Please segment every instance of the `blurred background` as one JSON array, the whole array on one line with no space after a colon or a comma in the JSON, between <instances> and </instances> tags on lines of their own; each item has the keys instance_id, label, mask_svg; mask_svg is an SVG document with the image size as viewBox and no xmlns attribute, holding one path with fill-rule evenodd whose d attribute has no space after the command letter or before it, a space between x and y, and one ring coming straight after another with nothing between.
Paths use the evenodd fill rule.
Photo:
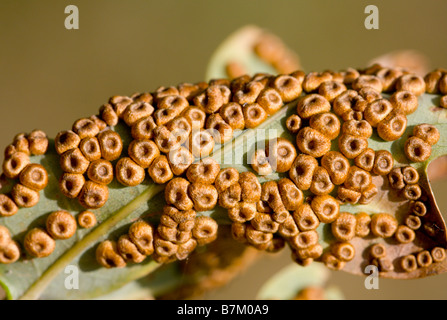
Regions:
<instances>
[{"instance_id":1,"label":"blurred background","mask_svg":"<svg viewBox=\"0 0 447 320\"><path fill-rule=\"evenodd\" d=\"M253 24L267 29L280 37L293 50L298 53L304 71L340 70L349 67L363 68L374 58L398 50L415 50L424 57L421 61L429 68L447 67L447 44L445 34L447 30L447 1L362 1L358 0L322 1L259 0L255 1L228 0L224 1L205 0L183 1L166 0L148 1L139 0L31 1L1 0L0 8L0 150L9 144L17 133L41 129L53 137L60 131L70 128L75 119L95 114L100 106L112 95L129 95L135 92L152 91L159 87L204 80L207 63L213 52L228 35L247 24ZM363 283L364 279L341 272L333 272L330 282L340 287L347 299L447 299L447 274L420 280L403 281L393 280L380 280L380 290L365 290ZM262 282L289 261L289 252L263 259L224 288L203 297L209 299L253 299ZM368 30L364 27L365 7L374 3L379 9L379 30ZM63 10L69 5L76 5L79 10L79 30L67 30L64 26L66 15ZM441 195L447 193L447 181L437 181L433 186L435 193ZM447 199L438 196L440 209L447 213Z\"/></svg>"}]
</instances>

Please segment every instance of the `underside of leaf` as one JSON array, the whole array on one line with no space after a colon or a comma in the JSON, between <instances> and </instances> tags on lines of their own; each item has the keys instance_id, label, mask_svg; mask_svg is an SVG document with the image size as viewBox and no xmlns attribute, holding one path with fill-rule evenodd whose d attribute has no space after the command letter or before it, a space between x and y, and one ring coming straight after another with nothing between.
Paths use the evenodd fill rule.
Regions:
<instances>
[{"instance_id":1,"label":"underside of leaf","mask_svg":"<svg viewBox=\"0 0 447 320\"><path fill-rule=\"evenodd\" d=\"M420 215L421 226L416 229L414 239L403 244L393 236L381 237L372 234L341 241L331 231L332 220L311 230L318 236L318 244L324 252L307 258L295 241L274 231L262 230L254 216L241 222L235 220L228 209L217 205L202 210L199 203L194 202L194 228L200 223L219 226L219 231L205 227L205 237L195 229L188 237L200 245L185 261L178 248L186 242L173 242L161 232L181 231L180 226L184 221L178 221L166 214L166 210L180 208L181 196L167 204L166 186L176 176L193 183L195 178L185 170L159 183L151 172L154 161L144 169L141 162L124 170L119 179L117 172L123 157L132 161L131 146L134 141L157 142L159 163L175 168L164 158L171 150L163 151L172 141L159 142L154 138L136 138L136 121L147 119L157 112L156 127L171 134L172 121L187 117L166 104L187 101L181 112L198 105L206 117L206 123L198 130L211 131L209 123L221 116L221 108L233 102L244 112L244 127L231 131L231 139L225 141L214 139L212 151L201 157L195 154L194 166L212 160L219 164L218 169L233 168L240 174L249 171L263 188L270 183L293 179L290 167L285 170L261 174L251 160L254 152L267 150L265 142L281 141L289 143L298 154L311 155L299 145L306 139L299 136L311 126L312 116L329 113L343 123L353 120L335 112L332 99L326 101L330 109L307 116L302 107L303 101L310 96L326 99L319 88L306 89L303 83L307 75L301 72L276 76L275 71L299 66L298 58L281 45L281 55L275 54L275 45L282 44L255 27L248 27L231 37L215 52L207 76L208 83L184 84L174 87L161 87L153 91L129 97L112 97L96 118L105 126L93 135L95 139L105 132L120 137L123 145L123 153L109 161L115 170L115 179L105 187L108 194L107 202L89 208L85 197L67 198L59 188L62 175L73 162L65 164L60 161L68 153L58 154L58 139L50 140L48 151L43 155L30 155L29 161L43 166L48 171L48 186L41 192L38 203L28 208L21 208L14 216L0 217L0 225L7 228L15 241L23 246L29 229L45 228L48 216L55 211L64 210L75 216L86 209L93 209L99 225L92 229L80 229L69 239L56 241L54 251L47 257L38 258L23 249L21 258L13 264L0 264L0 283L10 299L87 299L101 297L122 288L123 295L127 288L150 294L154 297L181 298L193 296L222 285L255 259L258 251L276 251L287 245L292 249L292 257L299 263L322 262L328 267L362 275L369 264L378 265L382 277L401 279L414 279L445 272L447 260L418 262L420 253L429 254L435 248L440 248L444 254L447 243L446 225L434 198L427 175L427 168L431 161L447 153L447 110L441 107L440 92L417 94L418 109L405 114L405 128L398 138L386 141L376 128L367 140L368 147L375 152L382 151L392 156L394 169L414 168L420 178L413 184L422 193L413 200L391 185L389 174L372 174L372 184L377 190L371 201L349 203L339 195L340 188L350 186L338 184L324 194L338 200L339 211L356 215L363 212L370 216L386 213L401 227L412 212L415 201L422 201L428 212ZM103 260L98 258L100 244L112 244L124 235L131 236L130 228L142 221L152 228L151 243L158 241L154 252L144 253L138 246L138 256L144 255L141 263L130 262L132 257L116 250ZM420 162L410 161L405 149L407 142L420 124L430 124L441 134L430 148L431 155ZM293 216L295 209L286 210L278 209L281 204L272 197L245 202L256 208L255 216L274 220L269 226L282 226L285 221L275 217L275 213ZM337 266L324 260L340 242L354 248L355 256L342 264L336 256ZM348 70L337 72L317 72L312 75L331 78L324 82L346 86L344 92L353 89L353 82L347 82ZM265 111L272 106L261 106L259 95L268 89L280 96L281 106L275 112ZM242 244L235 241L234 226L251 229L252 233L271 239L256 245L246 232ZM327 151L311 157L322 168L322 157L330 151L346 154L340 147L338 132L326 145ZM75 266L79 272L81 290L70 290L66 284L67 266ZM188 195L193 200L211 189L221 199L226 187L218 193L213 177L212 183L202 183L196 197L189 188ZM388 266L370 256L371 246L384 244ZM303 196L300 205L309 204L319 195L313 188L301 188L294 182ZM3 195L11 195L19 181L12 179L3 179L0 191ZM373 66L367 69L355 70L357 77L375 75L384 68ZM290 116L299 116L303 127L293 133L287 122ZM290 99L286 94L287 84L299 82L299 92ZM395 88L369 101L362 97L368 106L378 100L390 100ZM404 270L401 260L411 255L417 263L414 269ZM239 64L248 75L236 77L235 69L228 69L231 63ZM104 109L120 118L119 122L108 125ZM134 172L143 172L143 179L131 186ZM250 82L257 91L255 98L248 98ZM248 124L260 114L266 114L255 126ZM193 141L192 130L180 144ZM243 195L248 198L257 192L254 187ZM311 131L320 137L327 127ZM169 117L171 111L175 114L170 120L162 123L163 116ZM395 80L406 75L406 71L399 70ZM178 209L183 219L189 210ZM229 70L233 70L233 79L226 79ZM258 205L269 207L264 215ZM282 76L286 80L281 87L277 83ZM351 111L357 116L364 116L363 111ZM110 156L101 148L103 159ZM354 156L349 158L350 166L354 166ZM230 125L222 119L218 126ZM177 100L167 102L163 95ZM278 196L284 202L285 191ZM148 112L144 117L139 117L139 112ZM442 77L447 78L445 71L439 71ZM121 111L123 100L128 102ZM312 183L317 179L312 172ZM268 162L274 157L267 154ZM233 88L239 79L239 87ZM190 145L189 152L195 153ZM278 63L287 60L289 64Z\"/></svg>"}]
</instances>

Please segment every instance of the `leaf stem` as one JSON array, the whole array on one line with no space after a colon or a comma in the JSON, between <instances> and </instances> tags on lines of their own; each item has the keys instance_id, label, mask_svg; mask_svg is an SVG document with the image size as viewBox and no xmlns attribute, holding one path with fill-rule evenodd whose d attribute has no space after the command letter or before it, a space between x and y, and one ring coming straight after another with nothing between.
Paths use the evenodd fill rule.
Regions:
<instances>
[{"instance_id":1,"label":"leaf stem","mask_svg":"<svg viewBox=\"0 0 447 320\"><path fill-rule=\"evenodd\" d=\"M148 201L164 189L164 185L152 184L141 194L129 203L117 211L109 218L78 242L50 266L41 276L23 295L19 300L35 300L39 298L42 293L57 275L74 259L92 245L100 238L106 234L119 222L127 217L143 203Z\"/></svg>"}]
</instances>

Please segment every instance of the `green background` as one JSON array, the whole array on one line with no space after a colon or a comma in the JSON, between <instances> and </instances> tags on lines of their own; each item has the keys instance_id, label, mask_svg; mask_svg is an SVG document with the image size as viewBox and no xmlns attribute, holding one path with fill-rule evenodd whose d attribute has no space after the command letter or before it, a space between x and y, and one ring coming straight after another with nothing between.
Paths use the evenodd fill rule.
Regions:
<instances>
[{"instance_id":1,"label":"green background","mask_svg":"<svg viewBox=\"0 0 447 320\"><path fill-rule=\"evenodd\" d=\"M39 128L54 137L57 132L70 128L74 120L97 113L98 108L113 95L129 95L138 91L153 91L159 86L175 85L181 82L194 82L203 80L208 60L216 48L230 33L248 24L254 24L267 29L281 37L289 47L298 53L305 71L339 70L349 67L364 67L373 58L396 50L413 49L428 57L429 68L447 67L447 42L445 36L447 29L447 1L351 1L232 0L220 1L208 0L118 1L114 0L66 1L32 1L0 0L0 148L6 147L17 133ZM447 275L408 281L380 280L380 290L365 290L363 283L365 279L334 271L330 282L340 286L347 299L447 299ZM269 257L240 276L224 289L208 294L204 298L252 299L261 283L289 260L289 251ZM379 8L380 30L366 30L364 26L365 6L373 4ZM66 30L64 8L71 4L77 5L80 13L80 30ZM441 181L433 184L441 209L447 213L447 198L442 196L447 190L447 182Z\"/></svg>"}]
</instances>

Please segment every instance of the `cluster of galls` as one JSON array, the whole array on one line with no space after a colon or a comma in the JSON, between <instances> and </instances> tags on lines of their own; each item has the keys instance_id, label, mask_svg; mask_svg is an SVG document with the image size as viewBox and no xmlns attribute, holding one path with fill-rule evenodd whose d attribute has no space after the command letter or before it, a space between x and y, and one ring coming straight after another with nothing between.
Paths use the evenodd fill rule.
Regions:
<instances>
[{"instance_id":1,"label":"cluster of galls","mask_svg":"<svg viewBox=\"0 0 447 320\"><path fill-rule=\"evenodd\" d=\"M22 133L15 136L14 140L5 150L5 159L3 165L3 173L7 179L18 180L12 188L10 194L0 194L0 216L7 217L15 215L20 208L30 208L36 205L40 198L39 192L48 185L48 173L42 165L30 162L30 156L44 155L48 149L49 142L45 133L40 130L35 130L29 134ZM67 239L74 235L77 228L77 223L73 216L64 210L51 213L46 219L46 228L33 228L26 233L23 243L26 252L34 257L40 258L48 256L55 250L55 239ZM21 249L19 243L11 239L9 230L5 226L0 226L0 263L7 264L17 261L21 255ZM86 211L79 215L79 224L84 227L89 228L96 224L96 218L92 212Z\"/></svg>"},{"instance_id":2,"label":"cluster of galls","mask_svg":"<svg viewBox=\"0 0 447 320\"><path fill-rule=\"evenodd\" d=\"M197 216L196 212L201 212L211 210L217 205L218 197L215 181L220 169L219 164L210 158L208 158L189 166L186 172L186 178L180 177L175 177L168 182L164 190L166 204L162 212L157 228L142 219L131 225L127 234L121 236L117 242L107 240L101 243L96 252L97 261L106 268L119 267L124 267L127 262L140 263L149 255L158 263L167 263L179 260L184 260L196 247L205 245L217 239L218 223L213 219L206 216Z\"/></svg>"},{"instance_id":3,"label":"cluster of galls","mask_svg":"<svg viewBox=\"0 0 447 320\"><path fill-rule=\"evenodd\" d=\"M266 32L265 31L262 35L254 45L253 48L254 53L262 60L273 67L278 73L283 74L289 73L294 71L300 69L300 62L298 57L295 53L288 49L281 39L274 35Z\"/></svg>"},{"instance_id":4,"label":"cluster of galls","mask_svg":"<svg viewBox=\"0 0 447 320\"><path fill-rule=\"evenodd\" d=\"M421 230L430 237L435 238L439 231L428 212L427 205L429 204L424 189L419 186L419 172L409 165L404 167L395 167L388 175L389 184L394 189L404 198L408 201L409 210L403 218L403 224L398 226L395 233L396 240L400 243L411 243L416 237L416 231ZM431 251L423 250L415 254L408 255L401 257L399 265L404 271L411 272L415 270L419 267L428 267L432 262L439 262L445 260L445 250L439 247L435 247ZM414 133L419 131L418 127L428 125L420 125L415 127ZM385 257L375 257L379 263L380 268L380 261ZM391 270L391 264L387 263L390 267L381 269ZM439 136L436 130L436 142Z\"/></svg>"},{"instance_id":5,"label":"cluster of galls","mask_svg":"<svg viewBox=\"0 0 447 320\"><path fill-rule=\"evenodd\" d=\"M435 126L428 124L421 124L414 127L412 134L405 142L405 153L408 159L413 162L421 162L425 161L429 158L431 154L432 146L436 144L440 138L440 134L438 130Z\"/></svg>"},{"instance_id":6,"label":"cluster of galls","mask_svg":"<svg viewBox=\"0 0 447 320\"><path fill-rule=\"evenodd\" d=\"M101 107L99 115L77 120L71 130L60 132L55 141L56 150L60 156L61 169L65 172L60 181L60 189L67 197L78 198L81 204L88 209L97 209L103 206L108 198L107 186L115 177L124 186L135 186L143 182L146 176L146 170L151 179L158 184L165 184L174 177L182 175L195 159L208 156L213 150L216 144L222 144L232 139L234 130L254 128L263 122L269 115L274 113L287 102L297 98L300 92L293 93L298 84L298 80L288 75L274 77L263 74L259 74L253 77L243 76L235 80L217 79L207 83L189 84L185 83L175 87L161 87L152 93L136 94L130 97L113 96L108 103ZM127 156L121 157L123 150L123 143L118 133L112 130L121 120L129 127L133 138L127 149Z\"/></svg>"},{"instance_id":7,"label":"cluster of galls","mask_svg":"<svg viewBox=\"0 0 447 320\"><path fill-rule=\"evenodd\" d=\"M137 185L144 180L146 167L151 180L158 184L167 183L165 194L167 204L173 206L182 213L198 212L211 210L218 204L228 208L234 203L238 203L239 211L249 210L256 212L256 201L245 201L247 197L252 197L253 185L259 184L256 175L252 173L242 173L238 186L232 185L227 189L222 183L228 172L222 173L218 164L211 159L204 159L197 163L193 163L196 158L204 158L211 154L216 144L222 144L232 139L233 131L257 127L270 115L279 110L284 104L297 98L301 92L298 80L292 75L271 76L264 74L258 74L252 77L245 75L233 80L220 79L212 80L208 83L182 84L176 87L161 87L154 92L130 97L112 97L107 105L103 106L98 117L107 123L107 117L114 118L114 123L107 124L113 126L121 119L129 126L133 139L128 148L129 157L121 158L116 166L117 180L127 186ZM196 217L193 230L172 230L162 224L153 230L154 259L167 262L177 259L184 259L194 246L192 239L200 245L206 243L205 239L214 239L217 231L217 225L212 218ZM105 263L103 248L116 248L112 251L124 261L128 260L119 245L107 240L98 249L97 256L100 263L105 266L123 266L123 264ZM193 231L204 221L208 222L206 231ZM121 176L119 166L120 162L124 164ZM232 207L229 211L236 216L236 209ZM171 250L167 251L166 246L169 241ZM192 231L192 238L184 237ZM186 241L187 246L178 241Z\"/></svg>"},{"instance_id":8,"label":"cluster of galls","mask_svg":"<svg viewBox=\"0 0 447 320\"><path fill-rule=\"evenodd\" d=\"M123 147L123 143L119 134L109 129L106 122L97 117L79 119L73 125L72 130L63 131L58 133L55 139L55 147L56 151L60 156L60 164L61 168L64 172L60 179L59 184L61 192L68 198L78 198L80 204L89 209L96 209L101 207L107 202L109 193L107 185L113 181L114 175L114 168L111 161L117 160L121 155Z\"/></svg>"},{"instance_id":9,"label":"cluster of galls","mask_svg":"<svg viewBox=\"0 0 447 320\"><path fill-rule=\"evenodd\" d=\"M424 78L426 86L425 91L432 94L441 94L442 96L440 102L440 106L447 109L447 69L436 69L427 74Z\"/></svg>"},{"instance_id":10,"label":"cluster of galls","mask_svg":"<svg viewBox=\"0 0 447 320\"><path fill-rule=\"evenodd\" d=\"M12 216L16 214L19 208L29 208L35 206L39 200L39 191L43 190L48 183L48 174L45 168L41 165L30 162L30 155L42 155L46 153L48 146L48 140L46 135L43 131L35 130L29 134L22 133L15 136L12 143L5 150L5 158L3 164L3 173L6 178L18 181L12 189L9 195L5 194L0 194L0 216L5 217Z\"/></svg>"},{"instance_id":11,"label":"cluster of galls","mask_svg":"<svg viewBox=\"0 0 447 320\"><path fill-rule=\"evenodd\" d=\"M19 208L29 208L35 206L38 202L40 198L39 192L47 186L48 182L48 174L45 168L41 164L31 163L30 158L31 155L41 155L45 154L48 148L48 140L46 134L40 130L35 130L28 134L21 133L15 136L12 143L5 148L5 158L2 166L3 170L3 174L6 178L14 180L14 185L9 194L0 194L0 217L9 217L14 215L18 212ZM21 254L20 246L16 241L12 240L9 230L5 227L0 225L0 264L6 264L13 263L19 259Z\"/></svg>"},{"instance_id":12,"label":"cluster of galls","mask_svg":"<svg viewBox=\"0 0 447 320\"><path fill-rule=\"evenodd\" d=\"M365 237L372 233L375 237L386 238L394 237L400 244L413 241L425 207L420 198L423 192L416 180L417 171L409 167L395 169L392 155L387 150L374 150L368 147L368 140L374 132L385 141L395 141L403 135L407 124L407 115L413 113L418 105L418 98L429 86L424 79L401 70L389 69L376 65L364 70L349 69L342 72L305 73L300 71L274 76L265 74L243 75L232 80L218 79L194 84L184 83L174 87L160 87L155 92L113 97L100 108L98 115L77 120L71 130L60 132L54 141L63 172L59 188L68 198L77 198L86 209L98 209L106 204L108 197L108 185L115 177L123 186L137 186L145 180L146 172L155 184L165 184L165 206L157 227L138 219L118 241L105 240L96 249L98 263L108 268L125 266L127 262L139 263L149 256L161 263L183 260L199 245L204 245L216 239L218 226L212 218L195 214L213 209L217 205L227 209L232 225L233 237L260 250L275 252L288 245L292 250L292 259L304 266L315 260L323 261L330 269L340 269L355 257L355 248L350 242L354 237ZM233 138L234 130L255 128L286 104L297 99L296 113L286 120L287 129L296 136L295 144L283 137L268 141L265 149L256 150L251 160L253 170L261 176L275 172L289 174L278 181L267 181L261 185L255 173L239 172L233 168L223 168L209 157L216 144L223 144ZM391 185L400 187L400 172L404 183L402 196L413 202L413 212L401 226L394 216L386 213L374 214L340 212L340 203L368 204L378 192L371 175L389 175ZM412 138L420 144L406 143L405 151L410 161L425 161L427 148L438 142L439 133L435 127L423 124L415 127ZM317 229L321 223L330 224L335 241L326 251L319 242ZM49 221L45 233L50 239L63 239L53 232L73 231L72 222L68 225ZM133 140L126 147L114 128L120 121L129 127ZM387 270L385 258L377 261L383 270ZM381 92L391 93L390 99L383 98ZM336 138L339 151L331 150ZM33 246L25 244L26 249L33 254ZM441 89L444 72L436 87ZM86 215L86 224L95 219ZM440 258L440 249L436 249L437 262ZM31 244L34 233L30 231Z\"/></svg>"},{"instance_id":13,"label":"cluster of galls","mask_svg":"<svg viewBox=\"0 0 447 320\"><path fill-rule=\"evenodd\" d=\"M402 270L409 273L414 271L418 268L424 268L428 267L433 263L438 263L444 261L446 257L446 253L444 248L439 247L435 247L430 250L422 250L416 253L403 256L399 259L398 267ZM371 246L369 249L368 255L369 255L371 264L377 266L381 272L394 271L394 266L391 260L387 256L387 252L386 247L382 244L378 243Z\"/></svg>"},{"instance_id":14,"label":"cluster of galls","mask_svg":"<svg viewBox=\"0 0 447 320\"><path fill-rule=\"evenodd\" d=\"M252 48L253 52L257 57L277 71L280 74L287 74L292 72L301 68L300 64L299 57L286 46L280 38L273 34L263 31L258 37L256 41L253 44ZM227 76L232 79L245 75L247 72L245 67L240 63L234 60L233 60L226 63L225 69Z\"/></svg>"},{"instance_id":15,"label":"cluster of galls","mask_svg":"<svg viewBox=\"0 0 447 320\"><path fill-rule=\"evenodd\" d=\"M4 226L0 225L0 264L9 264L14 262L18 260L21 255L21 251L19 243L13 240L11 236L10 231Z\"/></svg>"},{"instance_id":16,"label":"cluster of galls","mask_svg":"<svg viewBox=\"0 0 447 320\"><path fill-rule=\"evenodd\" d=\"M418 106L418 96L424 93L429 87L430 74L423 78L401 70L383 68L378 64L364 70L349 69L341 73L327 72L306 74L299 72L292 73L300 84L293 93L299 93L296 112L286 119L286 126L290 133L296 135L296 148L292 142L282 138L269 141L265 149L257 149L252 156L252 167L259 175L267 175L275 171L287 173L300 194L295 200L302 201L302 191L311 191L305 203L294 209L293 216L298 234L310 242L303 245L297 245L297 241L282 235L289 243L293 251L293 259L303 265L317 258L333 269L340 269L355 256L354 246L348 242L355 237L365 237L372 233L374 237L386 238L395 237L398 243L409 243L415 239L419 216L410 215L401 226L393 215L383 213L370 216L365 213L353 214L339 211L340 203L369 204L378 192L377 187L372 182L372 176L388 176L393 188L402 189L401 196L409 201L417 201L417 207L426 206L419 200L424 193L418 183L419 174L413 167L395 168L392 154L386 150L374 150L368 147L368 140L375 132L384 141L395 141L405 133L408 115L415 112ZM412 136L406 141L404 153L411 162L425 162L431 156L431 147L439 141L440 133L434 125L422 124L415 127ZM300 224L299 215L306 211L307 222L315 228L321 223L330 223L332 232L337 241L324 253L318 242L318 233L312 233ZM447 77L443 72L437 83L430 85L440 89ZM381 259L382 271L390 271L391 262ZM315 209L320 201L331 203L325 210ZM242 227L237 227L235 237L241 240ZM336 138L339 151L331 151ZM430 221L425 224L426 233L430 233ZM389 99L382 97L381 92L389 93ZM326 212L333 217L322 217L321 212ZM336 199L331 196L332 192L337 194Z\"/></svg>"},{"instance_id":17,"label":"cluster of galls","mask_svg":"<svg viewBox=\"0 0 447 320\"><path fill-rule=\"evenodd\" d=\"M77 229L77 224L84 228L91 228L96 225L96 216L91 211L85 211L79 214L78 221L68 212L63 209L50 213L46 219L46 224L44 228L36 227L28 230L23 241L24 248L31 257L38 258L42 258L47 257L53 253L56 245L56 240L63 240L71 238L75 233ZM18 260L21 255L21 248L18 242L12 240L9 231L6 227L0 225L0 264L9 264Z\"/></svg>"},{"instance_id":18,"label":"cluster of galls","mask_svg":"<svg viewBox=\"0 0 447 320\"><path fill-rule=\"evenodd\" d=\"M79 214L77 220L68 212L64 210L59 210L49 214L46 220L45 228L38 227L30 229L25 236L23 244L26 251L30 256L37 258L43 258L52 254L56 245L56 240L65 240L71 238L76 233L78 224L83 228L93 228L96 224L96 217L92 211L84 211Z\"/></svg>"},{"instance_id":19,"label":"cluster of galls","mask_svg":"<svg viewBox=\"0 0 447 320\"><path fill-rule=\"evenodd\" d=\"M245 185L245 192L251 198L240 202L236 207L229 209L229 216L232 221L232 233L234 238L239 241L250 245L260 250L265 250L269 252L276 252L284 248L287 243L292 249L294 260L305 266L321 255L322 247L318 242L319 237L316 229L320 223L319 217L315 212L324 216L329 220L338 214L339 207L337 203L331 203L331 199L327 199L323 196L310 203L303 203L304 198L301 190L289 178L283 178L277 181L267 181L261 185L257 183L251 191L247 192L250 185ZM250 173L240 173L241 176L245 174L250 175ZM315 206L316 212L311 208ZM321 210L323 205L326 210Z\"/></svg>"},{"instance_id":20,"label":"cluster of galls","mask_svg":"<svg viewBox=\"0 0 447 320\"><path fill-rule=\"evenodd\" d=\"M117 242L110 240L103 241L97 248L96 253L97 261L103 266L107 268L118 268L125 267L128 262L137 263L141 263L149 256L158 263L169 263L178 260L185 260L193 250L198 246L205 245L213 241L217 238L217 234L218 226L216 221L209 217L205 216L196 216L196 212L193 209L182 211L172 206L165 206L160 217L160 221L156 229L150 224L143 220L139 220L133 223L130 227L128 233L120 236Z\"/></svg>"},{"instance_id":21,"label":"cluster of galls","mask_svg":"<svg viewBox=\"0 0 447 320\"><path fill-rule=\"evenodd\" d=\"M175 207L183 213L192 211L210 211L218 202L220 189L217 175L220 171L220 165L208 158L194 164L195 158L205 158L212 153L216 144L223 144L233 138L233 131L256 127L278 110L286 103L296 99L297 94L292 92L299 83L293 76L285 75L275 77L263 74L258 74L252 77L246 75L233 80L218 79L205 83L190 84L184 83L174 87L161 87L154 92L135 95L131 97L113 96L107 104L103 106L97 119L105 122L107 126L115 126L121 118L129 128L133 139L128 146L128 157L119 158L114 171L117 179L122 185L135 186L144 181L146 169L153 182L159 184L167 183L165 196L167 204ZM158 261L170 261L174 258L183 260L194 247L193 240L199 244L206 244L205 239L213 239L218 226L211 218L197 217L193 230L170 230L167 226L154 228L154 258ZM80 198L81 204L89 208L98 208L106 202L94 207L89 206L82 195L86 185L83 172L66 172L66 174L77 175L77 184L70 182L68 186L78 185L77 192L71 196ZM93 162L75 160L75 163L85 163L84 168L87 172L87 178L93 180L88 173ZM206 220L209 227L200 237L200 224ZM76 144L72 144L71 150L76 150L83 140L77 139ZM169 254L163 253L166 249L166 241L171 242ZM86 154L81 150L76 152L80 159ZM101 245L98 250L98 257L104 256ZM118 243L114 252L118 255L121 251ZM62 178L61 187L63 188L67 179ZM99 140L99 149L102 153L103 146ZM257 182L256 176L252 174L251 179ZM231 193L225 200L231 201ZM180 240L172 238L176 233ZM78 134L73 128L71 135ZM61 159L67 151L74 152L69 150L64 150ZM184 237L192 232L192 237ZM123 261L128 259L121 254ZM99 257L97 261L106 261ZM100 180L93 183L101 184ZM111 264L101 263L106 266Z\"/></svg>"}]
</instances>

